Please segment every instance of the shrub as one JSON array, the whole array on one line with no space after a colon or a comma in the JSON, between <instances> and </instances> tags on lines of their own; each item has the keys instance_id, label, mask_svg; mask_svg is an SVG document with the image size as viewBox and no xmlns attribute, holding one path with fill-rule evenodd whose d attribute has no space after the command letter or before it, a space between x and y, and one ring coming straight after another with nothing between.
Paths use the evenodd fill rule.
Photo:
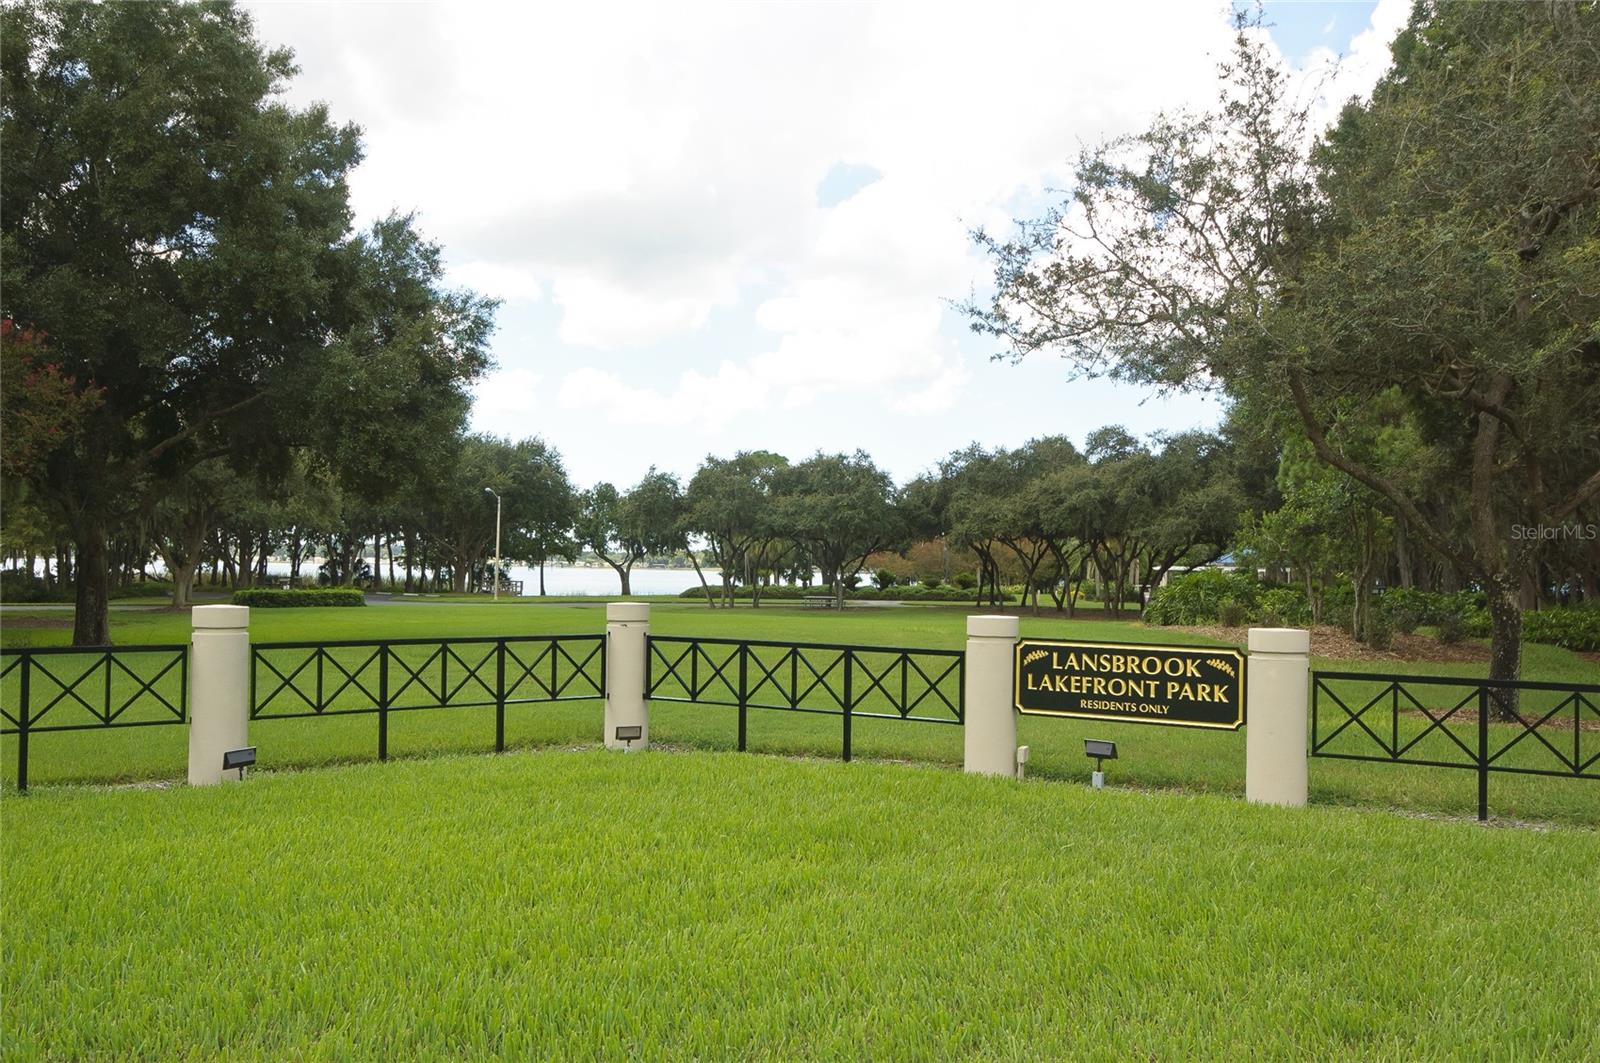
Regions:
<instances>
[{"instance_id":1,"label":"shrub","mask_svg":"<svg viewBox=\"0 0 1600 1063\"><path fill-rule=\"evenodd\" d=\"M1243 609L1239 622L1256 610L1258 587L1253 577L1243 573L1233 573L1218 569L1207 569L1176 577L1153 593L1144 613L1146 622L1162 625L1190 625L1216 622L1221 619L1220 612L1224 605L1237 604Z\"/></svg>"},{"instance_id":2,"label":"shrub","mask_svg":"<svg viewBox=\"0 0 1600 1063\"><path fill-rule=\"evenodd\" d=\"M1444 616L1450 615L1470 621L1478 613L1484 611L1484 599L1482 595L1469 591L1449 593L1423 591L1411 588L1391 588L1378 596L1378 607L1398 630L1408 630L1403 625L1409 623L1412 631L1417 626L1439 624Z\"/></svg>"},{"instance_id":3,"label":"shrub","mask_svg":"<svg viewBox=\"0 0 1600 1063\"><path fill-rule=\"evenodd\" d=\"M71 603L75 597L75 588L72 584L49 586L39 577L22 569L0 570L0 600L15 604L57 602ZM108 589L108 599L114 600L141 597L157 597L172 594L173 582L166 580L148 580L141 582L132 582L123 586L113 586Z\"/></svg>"},{"instance_id":4,"label":"shrub","mask_svg":"<svg viewBox=\"0 0 1600 1063\"><path fill-rule=\"evenodd\" d=\"M304 607L356 607L365 605L365 595L361 590L353 588L317 589L279 589L253 588L234 591L231 604L263 608Z\"/></svg>"},{"instance_id":5,"label":"shrub","mask_svg":"<svg viewBox=\"0 0 1600 1063\"><path fill-rule=\"evenodd\" d=\"M875 586L881 590L896 586L897 580L895 574L886 568L880 568L873 574L872 579Z\"/></svg>"},{"instance_id":6,"label":"shrub","mask_svg":"<svg viewBox=\"0 0 1600 1063\"><path fill-rule=\"evenodd\" d=\"M1393 629L1381 611L1374 611L1369 619L1365 636L1365 644L1375 650L1388 650L1393 642Z\"/></svg>"},{"instance_id":7,"label":"shrub","mask_svg":"<svg viewBox=\"0 0 1600 1063\"><path fill-rule=\"evenodd\" d=\"M1291 586L1276 586L1261 589L1257 595L1258 620L1264 626L1304 626L1310 623L1310 608L1303 588Z\"/></svg>"},{"instance_id":8,"label":"shrub","mask_svg":"<svg viewBox=\"0 0 1600 1063\"><path fill-rule=\"evenodd\" d=\"M170 596L174 589L174 584L169 580L149 580L142 582L132 582L122 586L112 586L108 592L108 599L115 600L130 598Z\"/></svg>"},{"instance_id":9,"label":"shrub","mask_svg":"<svg viewBox=\"0 0 1600 1063\"><path fill-rule=\"evenodd\" d=\"M24 568L0 570L0 600L11 603L29 603L71 600L71 589L58 589L47 586L43 579Z\"/></svg>"},{"instance_id":10,"label":"shrub","mask_svg":"<svg viewBox=\"0 0 1600 1063\"><path fill-rule=\"evenodd\" d=\"M1526 641L1551 644L1582 653L1600 651L1600 608L1592 604L1525 613L1523 619L1523 636Z\"/></svg>"},{"instance_id":11,"label":"shrub","mask_svg":"<svg viewBox=\"0 0 1600 1063\"><path fill-rule=\"evenodd\" d=\"M976 588L978 582L976 577L973 573L966 571L961 571L954 576L952 581L957 588L963 590L971 590Z\"/></svg>"},{"instance_id":12,"label":"shrub","mask_svg":"<svg viewBox=\"0 0 1600 1063\"><path fill-rule=\"evenodd\" d=\"M1438 641L1443 644L1449 645L1461 642L1466 635L1466 627L1461 617L1456 614L1448 614L1439 618L1436 627L1436 636Z\"/></svg>"},{"instance_id":13,"label":"shrub","mask_svg":"<svg viewBox=\"0 0 1600 1063\"><path fill-rule=\"evenodd\" d=\"M942 584L942 578L935 576L931 576L919 580L919 586L927 590L937 590Z\"/></svg>"},{"instance_id":14,"label":"shrub","mask_svg":"<svg viewBox=\"0 0 1600 1063\"><path fill-rule=\"evenodd\" d=\"M1321 623L1341 627L1349 631L1353 625L1355 600L1354 585L1348 580L1342 580L1324 589L1322 597L1323 602Z\"/></svg>"}]
</instances>

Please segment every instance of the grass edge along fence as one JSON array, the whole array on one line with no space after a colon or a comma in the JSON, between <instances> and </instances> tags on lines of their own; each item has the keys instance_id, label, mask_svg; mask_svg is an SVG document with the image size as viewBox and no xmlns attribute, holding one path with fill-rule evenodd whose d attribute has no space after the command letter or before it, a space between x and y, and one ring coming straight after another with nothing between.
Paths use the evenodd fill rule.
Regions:
<instances>
[{"instance_id":1,"label":"grass edge along fence","mask_svg":"<svg viewBox=\"0 0 1600 1063\"><path fill-rule=\"evenodd\" d=\"M855 717L962 726L965 771L1020 777L1012 683L1017 617L969 615L966 650L650 635L648 603L608 603L605 634L500 636L249 642L248 608L220 605L195 608L193 646L19 647L0 650L0 733L18 736L18 791L27 790L28 733L183 723L189 725L190 783L221 782L222 752L248 745L250 721L367 715L376 717L378 759L387 759L388 716L395 711L494 707L495 750L504 750L507 707L538 702L603 700L608 748L647 748L650 700L736 708L739 750L748 749L746 720L750 709L831 715L840 718L843 759L851 758L851 724ZM1487 816L1487 776L1494 771L1600 779L1600 685L1521 681L1522 715L1504 724L1478 712L1476 738L1460 729L1495 695L1487 679L1310 671L1306 633L1297 629L1251 629L1245 798L1250 801L1303 806L1307 799L1306 770L1311 756L1473 769L1480 773L1480 819ZM1413 691L1464 688L1469 694L1437 704ZM1340 684L1370 684L1360 698L1335 689ZM1527 762L1530 751L1555 760L1542 765ZM1387 711L1387 728L1372 722Z\"/></svg>"},{"instance_id":2,"label":"grass edge along fence","mask_svg":"<svg viewBox=\"0 0 1600 1063\"><path fill-rule=\"evenodd\" d=\"M0 732L17 739L17 788L20 793L28 789L29 740L31 734L185 724L189 723L189 646L179 644L82 647L9 647L0 650Z\"/></svg>"},{"instance_id":3,"label":"grass edge along fence","mask_svg":"<svg viewBox=\"0 0 1600 1063\"><path fill-rule=\"evenodd\" d=\"M391 712L495 707L495 752L504 752L507 706L574 700L591 700L605 697L606 640L602 635L527 635L523 636L276 642L251 644L249 718L255 720L371 715L378 718L378 759L388 760L388 720Z\"/></svg>"},{"instance_id":4,"label":"grass edge along fence","mask_svg":"<svg viewBox=\"0 0 1600 1063\"><path fill-rule=\"evenodd\" d=\"M1312 673L1310 757L1471 770L1478 774L1478 820L1488 820L1489 776L1494 773L1600 780L1600 684L1319 670ZM1586 731L1589 736L1588 756L1583 745Z\"/></svg>"},{"instance_id":5,"label":"grass edge along fence","mask_svg":"<svg viewBox=\"0 0 1600 1063\"><path fill-rule=\"evenodd\" d=\"M645 700L734 707L737 711L737 749L746 752L749 709L833 715L841 718L843 761L851 760L852 719L859 717L963 726L964 720L965 653L955 650L679 636L646 637Z\"/></svg>"}]
</instances>

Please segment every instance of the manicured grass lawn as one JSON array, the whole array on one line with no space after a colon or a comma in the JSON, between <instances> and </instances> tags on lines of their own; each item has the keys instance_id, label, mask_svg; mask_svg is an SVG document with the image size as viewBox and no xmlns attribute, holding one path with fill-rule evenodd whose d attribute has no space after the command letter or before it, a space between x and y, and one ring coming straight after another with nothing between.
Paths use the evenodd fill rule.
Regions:
<instances>
[{"instance_id":1,"label":"manicured grass lawn","mask_svg":"<svg viewBox=\"0 0 1600 1063\"><path fill-rule=\"evenodd\" d=\"M1598 1058L1600 1050L1600 907L1594 902L1600 838L1588 832L1496 830L1334 809L1280 810L1209 796L1152 795L977 778L941 769L729 755L550 751L279 773L207 790L56 789L4 804L4 1039L6 1058L385 1058L611 1056L678 1058Z\"/></svg>"},{"instance_id":2,"label":"manicured grass lawn","mask_svg":"<svg viewBox=\"0 0 1600 1063\"><path fill-rule=\"evenodd\" d=\"M1109 773L1113 785L1241 795L1244 783L1244 735L1143 726L1023 718L1018 739L1031 747L1030 774L1056 779L1085 781L1091 766L1081 753L1083 737L1114 737L1122 754ZM251 636L259 641L601 632L605 626L602 603L551 605L488 603L253 611ZM658 634L957 648L963 646L966 609L948 607L859 608L837 613L786 606L716 610L688 604L654 605L651 628ZM184 774L186 738L182 727L152 727L113 731L34 735L30 752L31 783L179 778ZM1317 758L1310 763L1313 802L1403 809L1452 817L1476 813L1476 778L1471 771L1346 762ZM369 760L376 756L377 722L372 716L254 722L251 732L265 770ZM1600 826L1600 785L1593 781L1496 774L1490 784L1490 813L1502 818ZM392 714L389 747L392 757L489 750L495 728L491 709L455 709ZM959 726L856 719L852 738L855 757L960 764L963 740ZM514 748L591 745L600 739L599 702L515 706L508 710L507 741ZM752 750L837 757L842 739L836 717L750 710L749 740ZM722 751L736 745L736 716L733 708L656 703L652 710L652 740L682 747ZM1206 639L1129 622L1023 617L1024 635L1131 641L1205 643ZM114 611L114 638L121 643L184 643L190 630L186 613ZM1524 650L1529 678L1596 681L1595 665L1555 646L1529 645ZM5 630L6 642L65 643L69 632L59 628ZM1482 665L1407 664L1392 670L1443 675L1482 675ZM15 780L14 739L0 744L0 779ZM1313 666L1371 671L1394 667L1317 659ZM1545 754L1529 739L1516 755L1531 758ZM1600 731L1581 734L1586 750L1600 747ZM1427 724L1419 717L1403 724L1414 732ZM1496 736L1514 733L1496 724Z\"/></svg>"}]
</instances>

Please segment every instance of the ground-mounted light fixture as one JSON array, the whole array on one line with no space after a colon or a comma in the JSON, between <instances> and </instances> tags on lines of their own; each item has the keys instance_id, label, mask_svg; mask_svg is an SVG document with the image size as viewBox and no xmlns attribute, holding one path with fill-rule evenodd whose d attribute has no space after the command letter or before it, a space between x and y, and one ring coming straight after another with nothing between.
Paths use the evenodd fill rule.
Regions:
<instances>
[{"instance_id":1,"label":"ground-mounted light fixture","mask_svg":"<svg viewBox=\"0 0 1600 1063\"><path fill-rule=\"evenodd\" d=\"M625 751L631 751L631 742L642 738L643 729L642 725L629 725L627 726L617 726L614 731L614 739L625 742Z\"/></svg>"},{"instance_id":2,"label":"ground-mounted light fixture","mask_svg":"<svg viewBox=\"0 0 1600 1063\"><path fill-rule=\"evenodd\" d=\"M244 778L246 768L256 763L256 747L246 747L225 751L223 757L223 770L225 771L237 769L240 781Z\"/></svg>"},{"instance_id":3,"label":"ground-mounted light fixture","mask_svg":"<svg viewBox=\"0 0 1600 1063\"><path fill-rule=\"evenodd\" d=\"M1096 764L1092 777L1092 784L1095 789L1102 789L1104 785L1104 773L1102 769L1103 761L1108 759L1113 760L1117 759L1117 748L1115 742L1102 740L1086 739L1084 743L1086 756L1095 760Z\"/></svg>"}]
</instances>

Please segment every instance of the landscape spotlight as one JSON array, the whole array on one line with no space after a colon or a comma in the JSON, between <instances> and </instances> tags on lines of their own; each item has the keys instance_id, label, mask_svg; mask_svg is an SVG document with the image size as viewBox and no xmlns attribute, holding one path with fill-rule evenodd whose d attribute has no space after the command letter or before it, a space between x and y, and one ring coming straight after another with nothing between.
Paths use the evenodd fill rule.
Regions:
<instances>
[{"instance_id":1,"label":"landscape spotlight","mask_svg":"<svg viewBox=\"0 0 1600 1063\"><path fill-rule=\"evenodd\" d=\"M256 746L225 751L223 758L223 771L237 769L239 773L238 779L244 779L245 767L252 766L256 763Z\"/></svg>"},{"instance_id":2,"label":"landscape spotlight","mask_svg":"<svg viewBox=\"0 0 1600 1063\"><path fill-rule=\"evenodd\" d=\"M642 738L642 725L631 725L629 726L617 726L614 732L616 740L625 741L625 751L631 751L631 742Z\"/></svg>"},{"instance_id":3,"label":"landscape spotlight","mask_svg":"<svg viewBox=\"0 0 1600 1063\"><path fill-rule=\"evenodd\" d=\"M1117 748L1114 742L1102 740L1086 739L1084 743L1086 756L1095 759L1096 765L1092 777L1092 784L1095 789L1101 789L1104 785L1104 774L1102 768L1102 762L1106 759L1117 760Z\"/></svg>"}]
</instances>

